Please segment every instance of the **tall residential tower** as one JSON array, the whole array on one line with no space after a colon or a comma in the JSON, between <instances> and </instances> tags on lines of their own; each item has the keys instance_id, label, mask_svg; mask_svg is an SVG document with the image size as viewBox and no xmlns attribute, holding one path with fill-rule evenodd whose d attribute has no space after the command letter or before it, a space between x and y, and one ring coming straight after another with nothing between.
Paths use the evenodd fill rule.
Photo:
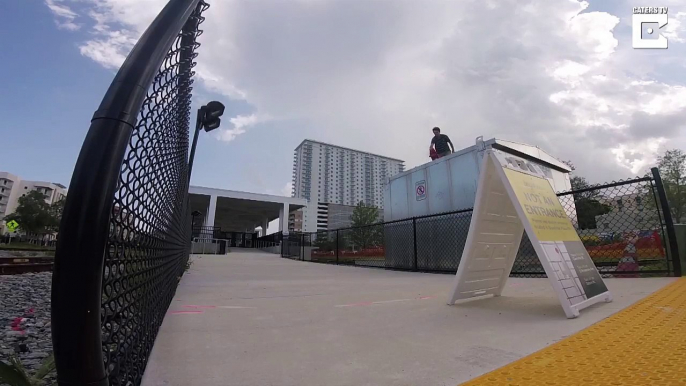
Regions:
<instances>
[{"instance_id":1,"label":"tall residential tower","mask_svg":"<svg viewBox=\"0 0 686 386\"><path fill-rule=\"evenodd\" d=\"M289 228L294 231L310 232L338 228L348 225L349 215L341 217L344 212L351 212L346 206L353 206L363 202L368 205L383 208L383 189L388 178L404 170L404 161L311 140L305 140L295 149L294 160L292 197L309 199L310 203L302 213L292 213Z\"/></svg>"}]
</instances>

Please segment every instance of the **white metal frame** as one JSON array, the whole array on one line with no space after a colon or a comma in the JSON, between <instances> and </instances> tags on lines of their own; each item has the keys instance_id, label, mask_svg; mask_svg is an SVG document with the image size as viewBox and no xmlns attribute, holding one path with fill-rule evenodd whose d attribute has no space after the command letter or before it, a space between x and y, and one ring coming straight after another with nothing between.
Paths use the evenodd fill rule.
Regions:
<instances>
[{"instance_id":1,"label":"white metal frame","mask_svg":"<svg viewBox=\"0 0 686 386\"><path fill-rule=\"evenodd\" d=\"M506 161L499 159L496 154L500 153L504 156L518 158L495 150L487 150L482 162L482 172L479 179L474 210L464 251L454 281L448 304L452 305L458 300L487 295L500 296L511 271L516 258L519 242L516 243L517 248L510 248L509 255L504 258L506 268L500 274L498 286L488 285L493 282L493 278L485 279L480 283L477 272L474 255L479 243L479 235L478 230L482 223L488 220L487 205L488 195L496 188L503 188L507 193L503 199L509 202L509 206L498 202L506 212L513 208L521 225L521 229L526 231L537 255L556 293L565 313L568 318L574 318L579 316L581 310L597 303L612 301L612 296L609 291L605 292L576 304L571 304L560 281L556 280L556 275L544 250L524 212L506 175L504 169L509 167ZM534 173L512 168L512 169L538 178L544 178ZM470 291L464 291L465 285L469 285ZM522 235L521 230L518 234L520 241Z\"/></svg>"}]
</instances>

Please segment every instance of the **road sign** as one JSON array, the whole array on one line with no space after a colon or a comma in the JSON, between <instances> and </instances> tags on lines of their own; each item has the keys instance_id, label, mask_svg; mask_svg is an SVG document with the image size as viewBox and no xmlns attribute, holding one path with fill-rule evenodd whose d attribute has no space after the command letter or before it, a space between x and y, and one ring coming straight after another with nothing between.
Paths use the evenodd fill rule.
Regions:
<instances>
[{"instance_id":1,"label":"road sign","mask_svg":"<svg viewBox=\"0 0 686 386\"><path fill-rule=\"evenodd\" d=\"M488 150L484 156L471 223L465 247L456 275L452 293L447 303L453 304L458 300L485 295L500 296L514 264L523 232L526 232L567 317L572 318L579 316L580 310L600 302L612 302L612 297L564 209L540 167L525 160L497 150Z\"/></svg>"},{"instance_id":2,"label":"road sign","mask_svg":"<svg viewBox=\"0 0 686 386\"><path fill-rule=\"evenodd\" d=\"M14 220L10 220L6 225L8 229L10 232L14 232L19 226L19 224Z\"/></svg>"}]
</instances>

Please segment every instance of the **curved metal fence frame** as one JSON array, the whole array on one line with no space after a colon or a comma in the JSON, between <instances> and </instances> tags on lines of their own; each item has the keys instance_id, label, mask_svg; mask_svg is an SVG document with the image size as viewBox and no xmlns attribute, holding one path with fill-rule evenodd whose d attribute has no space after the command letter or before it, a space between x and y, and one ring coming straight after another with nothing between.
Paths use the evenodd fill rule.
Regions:
<instances>
[{"instance_id":1,"label":"curved metal fence frame","mask_svg":"<svg viewBox=\"0 0 686 386\"><path fill-rule=\"evenodd\" d=\"M103 280L106 250L109 242L112 213L126 151L149 89L153 84L174 42L180 39L182 47L178 53L178 77L186 77L177 84L190 90L194 53L199 24L202 20L200 13L209 6L202 0L170 0L137 42L113 80L92 120L73 173L60 226L60 233L56 251L52 290L52 326L53 344L59 385L80 385L109 386L108 373L104 363L101 308L104 297ZM186 232L190 237L190 215L186 213L175 219L182 221L188 220L188 224L179 224L175 232ZM187 181L182 182L185 187L184 202L187 202ZM187 164L184 172L187 180Z\"/></svg>"}]
</instances>

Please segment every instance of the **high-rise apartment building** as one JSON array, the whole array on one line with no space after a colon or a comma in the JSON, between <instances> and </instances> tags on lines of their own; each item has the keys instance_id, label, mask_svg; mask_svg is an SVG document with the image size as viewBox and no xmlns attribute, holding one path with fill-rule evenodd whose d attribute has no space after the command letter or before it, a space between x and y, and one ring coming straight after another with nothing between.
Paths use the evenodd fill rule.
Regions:
<instances>
[{"instance_id":1,"label":"high-rise apartment building","mask_svg":"<svg viewBox=\"0 0 686 386\"><path fill-rule=\"evenodd\" d=\"M329 217L336 218L338 216L328 214L330 203L332 208L344 206L355 206L360 202L383 209L383 190L388 178L404 170L404 161L311 140L304 140L295 150L294 159L292 196L309 200L309 205L302 215L290 215L293 219L290 228L295 231L316 231L329 229ZM297 222L302 225L298 230Z\"/></svg>"},{"instance_id":2,"label":"high-rise apartment building","mask_svg":"<svg viewBox=\"0 0 686 386\"><path fill-rule=\"evenodd\" d=\"M7 215L13 213L18 205L20 197L31 191L35 190L45 195L46 203L51 204L64 198L67 194L67 190L65 186L61 184L41 181L33 181L23 180L19 177L10 173L0 171L0 234L4 234L5 228L3 219Z\"/></svg>"}]
</instances>

